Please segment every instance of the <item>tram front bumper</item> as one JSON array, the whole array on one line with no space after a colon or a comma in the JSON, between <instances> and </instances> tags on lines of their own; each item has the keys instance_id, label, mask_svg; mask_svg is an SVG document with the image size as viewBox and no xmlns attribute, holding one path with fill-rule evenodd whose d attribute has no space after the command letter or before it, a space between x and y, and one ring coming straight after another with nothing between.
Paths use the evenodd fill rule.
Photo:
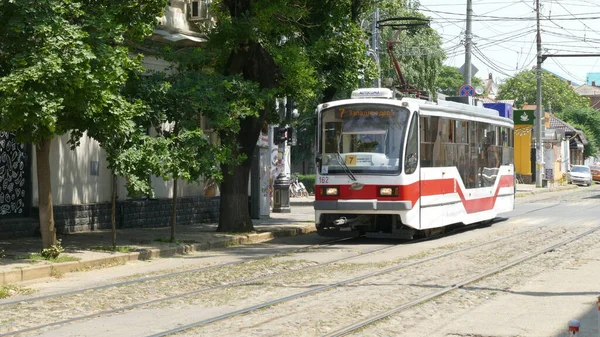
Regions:
<instances>
[{"instance_id":1,"label":"tram front bumper","mask_svg":"<svg viewBox=\"0 0 600 337\"><path fill-rule=\"evenodd\" d=\"M357 211L375 211L379 210L384 211L406 211L412 209L412 203L409 201L382 201L374 199L372 200L318 200L314 201L314 209L317 210L329 211L336 210L342 210L346 211L350 210Z\"/></svg>"}]
</instances>

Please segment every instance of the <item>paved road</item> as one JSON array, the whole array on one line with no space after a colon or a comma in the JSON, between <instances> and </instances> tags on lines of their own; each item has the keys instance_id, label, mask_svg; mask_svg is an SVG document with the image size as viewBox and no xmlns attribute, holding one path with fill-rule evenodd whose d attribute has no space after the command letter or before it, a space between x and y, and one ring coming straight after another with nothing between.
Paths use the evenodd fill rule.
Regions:
<instances>
[{"instance_id":1,"label":"paved road","mask_svg":"<svg viewBox=\"0 0 600 337\"><path fill-rule=\"evenodd\" d=\"M276 282L275 294L287 294L303 287L314 287L311 282L323 283L329 278L376 268L398 259L411 259L502 235L509 232L550 222L555 228L546 234L553 239L600 224L597 214L600 209L600 186L526 196L518 199L515 211L507 215L508 220L442 239L415 244L394 244L381 240L367 240L299 251L303 246L321 243L325 240L313 234L277 239L266 243L199 252L180 257L149 262L138 261L107 269L67 274L61 279L49 279L26 284L39 292L35 296L69 289L74 289L173 270L179 271L222 263L249 261L219 272L207 271L156 283L146 282L104 292L92 292L53 301L2 307L4 320L0 325L0 333L30 325L103 310L186 290L196 285L217 285L256 276L265 278L277 272L322 263L347 256L356 256L355 265L342 274L335 273L343 263L319 273L296 276ZM593 238L545 255L531 264L515 268L492 279L464 290L460 306L440 301L418 308L408 316L389 320L385 325L376 325L364 331L363 335L389 335L392 330L395 336L562 336L569 319L578 318L582 323L582 331L590 336L597 332L596 298L600 276L600 240ZM181 300L87 320L63 327L52 327L42 336L97 336L109 334L122 334L146 336L154 332L227 312L263 298L261 288L269 284L261 282L251 287L239 287L234 290L203 295L193 300ZM296 335L315 336L301 327L319 323L325 326L326 317L312 318L325 305L310 297L307 301L258 312L241 318L233 323L220 323L197 335L263 335L268 332L283 336L293 330ZM418 274L427 277L423 270L402 274L402 281L386 282L385 286L421 284L425 281L409 278ZM515 242L514 249L506 250L507 254L521 254L534 247L534 238ZM394 249L378 255L366 255L367 250L392 245ZM439 264L437 269L458 270L458 262ZM360 309L360 305L351 310L341 306L337 312L345 314L340 319L348 319L348 313ZM258 262L250 262L254 257L272 257ZM430 274L428 283L436 284L436 275ZM308 216L311 208L297 208ZM256 295L249 298L243 296L250 291Z\"/></svg>"}]
</instances>

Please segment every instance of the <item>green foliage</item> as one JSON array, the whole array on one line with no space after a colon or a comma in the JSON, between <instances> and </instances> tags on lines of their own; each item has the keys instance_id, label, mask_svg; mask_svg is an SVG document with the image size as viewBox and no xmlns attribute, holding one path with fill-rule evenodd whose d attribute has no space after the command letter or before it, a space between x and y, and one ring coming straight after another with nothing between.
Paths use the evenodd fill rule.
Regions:
<instances>
[{"instance_id":1,"label":"green foliage","mask_svg":"<svg viewBox=\"0 0 600 337\"><path fill-rule=\"evenodd\" d=\"M170 238L166 238L160 237L162 238L157 238L153 240L154 242L165 243L172 245L178 245L183 244L183 242L178 240L176 240L173 242L171 242Z\"/></svg>"},{"instance_id":2,"label":"green foliage","mask_svg":"<svg viewBox=\"0 0 600 337\"><path fill-rule=\"evenodd\" d=\"M458 96L460 87L464 84L464 80L462 75L458 70L458 68L444 65L441 70L436 80L436 86L437 92L450 96ZM472 85L475 86L483 87L483 82L480 78L476 77L472 77Z\"/></svg>"},{"instance_id":3,"label":"green foliage","mask_svg":"<svg viewBox=\"0 0 600 337\"><path fill-rule=\"evenodd\" d=\"M582 108L568 107L556 114L558 118L562 119L577 128L583 131L589 143L584 149L584 157L596 156L600 149L600 111L589 107Z\"/></svg>"},{"instance_id":4,"label":"green foliage","mask_svg":"<svg viewBox=\"0 0 600 337\"><path fill-rule=\"evenodd\" d=\"M99 141L104 133L98 129L107 128L114 133L132 126L124 122L138 112L134 103L127 102L119 93L127 77L127 72L140 69L139 60L128 55L129 51L123 44L125 36L137 37L149 33L155 24L155 18L163 9L165 1L139 1L135 0L121 1L117 4L110 1L24 0L20 1L4 1L0 3L0 12L10 19L0 29L0 122L4 130L15 133L19 141L35 143L72 130L72 141L75 145L84 130Z\"/></svg>"},{"instance_id":5,"label":"green foliage","mask_svg":"<svg viewBox=\"0 0 600 337\"><path fill-rule=\"evenodd\" d=\"M547 72L542 72L542 104L545 111L556 112L560 112L568 107L581 108L586 108L589 104L589 99L578 94L574 90L568 83ZM500 85L497 99L514 99L517 107L521 107L525 104L536 104L537 79L535 70L528 70L517 74L516 76L507 80L504 84Z\"/></svg>"},{"instance_id":6,"label":"green foliage","mask_svg":"<svg viewBox=\"0 0 600 337\"><path fill-rule=\"evenodd\" d=\"M23 295L28 295L34 293L33 289L28 288L24 288L19 286L11 285L3 285L5 286L0 286L0 299L7 298L12 296Z\"/></svg>"},{"instance_id":7,"label":"green foliage","mask_svg":"<svg viewBox=\"0 0 600 337\"><path fill-rule=\"evenodd\" d=\"M123 155L121 150L131 144L140 130L135 128L134 119L145 111L139 101L127 100L122 91L129 74L141 71L141 59L131 53L126 43L149 35L156 26L156 17L160 16L166 4L166 0L125 0L116 2L109 0L21 0L0 2L0 12L6 20L0 28L0 123L3 130L14 133L19 142L37 144L49 142L54 136L69 133L71 146L77 146L83 133L97 140L106 151L109 167L119 174L128 176L127 166L119 162ZM61 253L55 246L46 252L49 257ZM149 190L148 184L134 184L138 190ZM52 208L50 198L39 202ZM49 218L41 227L50 227L51 222ZM49 186L49 182L42 180L39 186ZM53 242L53 237L43 239L44 243ZM43 177L50 177L50 172L44 172ZM140 182L142 178L129 181Z\"/></svg>"},{"instance_id":8,"label":"green foliage","mask_svg":"<svg viewBox=\"0 0 600 337\"><path fill-rule=\"evenodd\" d=\"M241 131L240 121L246 118L256 117L264 105L266 92L260 90L256 83L244 80L237 76L223 76L204 66L205 56L194 50L165 55L167 59L179 65L173 75L158 73L144 79L140 79L128 89L135 92L135 96L148 106L147 119L141 124L151 124L159 137L144 137L141 146L151 152L139 151L133 153L143 155L149 162L145 165L135 165L151 173L160 176L167 180L175 178L191 181L198 181L202 178L218 181L222 179L220 164L237 165L247 157L240 154L236 155L237 145L233 138ZM211 141L211 134L218 134L222 137L220 142ZM209 122L203 130L202 125L203 116Z\"/></svg>"},{"instance_id":9,"label":"green foliage","mask_svg":"<svg viewBox=\"0 0 600 337\"><path fill-rule=\"evenodd\" d=\"M115 252L128 253L133 251L134 250L130 247L126 246L115 246L117 247L109 246L94 246L89 248L92 250L107 251L111 252Z\"/></svg>"},{"instance_id":10,"label":"green foliage","mask_svg":"<svg viewBox=\"0 0 600 337\"><path fill-rule=\"evenodd\" d=\"M393 79L395 85L399 85L399 81L386 48L386 42L394 42L393 49L407 83L416 88L434 93L436 89L436 79L441 71L442 63L446 56L442 48L441 39L437 32L427 26L404 28L394 41L394 36L399 29L387 26L380 31L382 44L380 47L381 71L383 79L389 78ZM418 2L410 5L405 2L389 1L377 1L376 5L381 8L380 15L382 19L406 17L414 17L426 19L428 18L418 11ZM371 11L366 11L362 14L365 19L370 20ZM397 19L396 23L410 23L411 21Z\"/></svg>"},{"instance_id":11,"label":"green foliage","mask_svg":"<svg viewBox=\"0 0 600 337\"><path fill-rule=\"evenodd\" d=\"M64 253L64 249L61 245L60 240L57 240L57 244L53 245L48 248L42 249L41 253L40 254L42 258L49 260L56 260L63 251Z\"/></svg>"},{"instance_id":12,"label":"green foliage","mask_svg":"<svg viewBox=\"0 0 600 337\"><path fill-rule=\"evenodd\" d=\"M298 175L298 181L303 183L305 187L309 193L314 194L315 190L315 181L316 177L313 173L312 175Z\"/></svg>"}]
</instances>

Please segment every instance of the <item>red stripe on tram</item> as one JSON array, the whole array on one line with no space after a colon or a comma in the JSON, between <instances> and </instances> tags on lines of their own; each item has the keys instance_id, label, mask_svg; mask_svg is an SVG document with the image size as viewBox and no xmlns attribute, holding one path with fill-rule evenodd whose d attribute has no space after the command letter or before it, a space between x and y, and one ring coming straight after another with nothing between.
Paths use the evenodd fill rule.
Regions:
<instances>
[{"instance_id":1,"label":"red stripe on tram","mask_svg":"<svg viewBox=\"0 0 600 337\"><path fill-rule=\"evenodd\" d=\"M343 185L339 186L339 196L323 196L319 194L320 188L334 187L336 185L315 185L315 200L348 200L375 199L383 201L410 201L413 207L421 196L432 196L453 193L458 193L467 214L475 213L490 210L494 207L500 188L514 186L514 175L503 175L493 195L488 197L472 199L467 199L456 178L425 180L407 185L365 185L361 190L352 190L350 185ZM399 187L399 196L395 197L384 197L378 196L378 188L388 186Z\"/></svg>"}]
</instances>

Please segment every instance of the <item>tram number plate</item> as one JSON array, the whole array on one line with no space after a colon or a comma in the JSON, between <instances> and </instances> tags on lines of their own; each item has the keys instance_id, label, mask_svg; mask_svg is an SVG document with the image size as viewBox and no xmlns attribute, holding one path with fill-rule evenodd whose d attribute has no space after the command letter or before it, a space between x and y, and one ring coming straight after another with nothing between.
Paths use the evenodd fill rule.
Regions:
<instances>
[{"instance_id":1,"label":"tram number plate","mask_svg":"<svg viewBox=\"0 0 600 337\"><path fill-rule=\"evenodd\" d=\"M326 177L320 176L319 178L319 182L320 184L324 184L328 183L328 177Z\"/></svg>"}]
</instances>

